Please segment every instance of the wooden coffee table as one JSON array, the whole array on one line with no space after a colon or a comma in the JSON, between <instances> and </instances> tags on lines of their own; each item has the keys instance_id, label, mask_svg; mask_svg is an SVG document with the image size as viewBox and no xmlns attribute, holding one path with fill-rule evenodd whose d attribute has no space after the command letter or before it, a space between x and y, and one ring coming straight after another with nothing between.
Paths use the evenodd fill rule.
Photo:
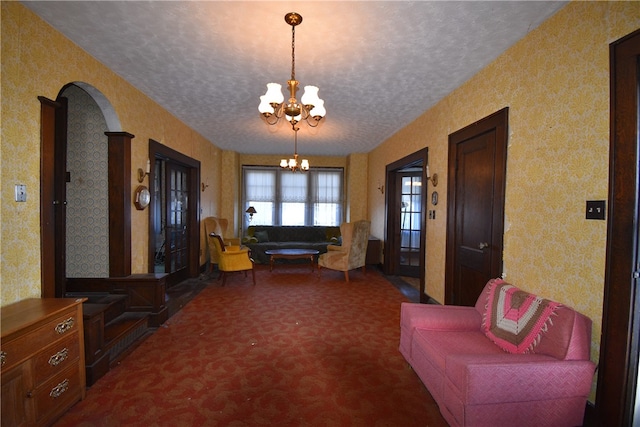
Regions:
<instances>
[{"instance_id":1,"label":"wooden coffee table","mask_svg":"<svg viewBox=\"0 0 640 427\"><path fill-rule=\"evenodd\" d=\"M275 259L302 259L306 258L310 260L312 273L314 269L314 257L319 254L319 250L301 249L275 249L265 251L265 254L270 256L270 271L274 270L273 269Z\"/></svg>"}]
</instances>

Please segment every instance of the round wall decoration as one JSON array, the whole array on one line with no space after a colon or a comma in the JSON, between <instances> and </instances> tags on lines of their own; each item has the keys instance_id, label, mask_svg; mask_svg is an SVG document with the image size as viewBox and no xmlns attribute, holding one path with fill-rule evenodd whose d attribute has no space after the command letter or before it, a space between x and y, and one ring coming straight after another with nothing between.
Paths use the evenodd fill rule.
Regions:
<instances>
[{"instance_id":1,"label":"round wall decoration","mask_svg":"<svg viewBox=\"0 0 640 427\"><path fill-rule=\"evenodd\" d=\"M143 185L139 185L136 189L134 195L134 204L137 210L141 210L145 209L149 205L150 201L150 193L147 187Z\"/></svg>"}]
</instances>

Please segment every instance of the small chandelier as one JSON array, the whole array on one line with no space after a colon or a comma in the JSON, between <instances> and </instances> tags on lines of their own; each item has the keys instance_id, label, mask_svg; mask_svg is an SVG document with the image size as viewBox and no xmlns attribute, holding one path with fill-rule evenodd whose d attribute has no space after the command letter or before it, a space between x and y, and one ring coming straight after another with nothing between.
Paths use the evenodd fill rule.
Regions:
<instances>
[{"instance_id":1,"label":"small chandelier","mask_svg":"<svg viewBox=\"0 0 640 427\"><path fill-rule=\"evenodd\" d=\"M300 171L304 172L309 170L310 166L308 159L304 159L299 163L298 159L297 146L297 133L298 129L294 128L294 157L289 159L282 159L280 163L280 167L291 170L293 172Z\"/></svg>"},{"instance_id":2,"label":"small chandelier","mask_svg":"<svg viewBox=\"0 0 640 427\"><path fill-rule=\"evenodd\" d=\"M285 22L292 26L292 55L291 78L287 83L289 90L290 97L287 103L284 102L284 97L281 90L281 85L277 83L268 83L266 94L260 97L259 111L269 125L275 125L285 115L296 132L296 124L303 120L307 122L311 127L316 127L327 113L324 107L324 101L318 97L318 92L319 88L315 86L305 86L303 94L299 103L296 98L299 83L295 78L295 27L302 22L302 16L294 12L285 14Z\"/></svg>"}]
</instances>

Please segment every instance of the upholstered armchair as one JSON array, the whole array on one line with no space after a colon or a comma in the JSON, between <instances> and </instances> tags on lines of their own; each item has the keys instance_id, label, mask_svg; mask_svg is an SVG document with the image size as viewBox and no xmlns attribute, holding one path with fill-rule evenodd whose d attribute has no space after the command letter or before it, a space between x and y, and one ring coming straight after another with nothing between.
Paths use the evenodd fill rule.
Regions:
<instances>
[{"instance_id":1,"label":"upholstered armchair","mask_svg":"<svg viewBox=\"0 0 640 427\"><path fill-rule=\"evenodd\" d=\"M249 249L233 245L226 245L221 237L213 233L208 236L210 241L211 241L217 256L220 273L222 280L222 286L226 285L226 279L227 273L234 272L244 271L246 278L248 269L252 271L252 282L255 286L255 272L253 268L253 261L249 255Z\"/></svg>"},{"instance_id":2,"label":"upholstered armchair","mask_svg":"<svg viewBox=\"0 0 640 427\"><path fill-rule=\"evenodd\" d=\"M342 242L341 246L335 245L328 245L326 253L319 255L318 264L319 269L323 267L344 272L345 280L349 283L349 271L361 267L364 274L366 271L366 254L369 236L370 236L370 222L365 220L362 220L350 223L343 223L340 227Z\"/></svg>"},{"instance_id":3,"label":"upholstered armchair","mask_svg":"<svg viewBox=\"0 0 640 427\"><path fill-rule=\"evenodd\" d=\"M223 218L208 217L203 220L205 232L205 236L207 236L207 244L210 260L209 271L212 272L214 267L212 266L219 264L219 259L215 249L213 240L210 237L212 233L219 236L223 236L223 242L227 245L240 245L240 238L231 238L226 236L228 225L228 220Z\"/></svg>"}]
</instances>

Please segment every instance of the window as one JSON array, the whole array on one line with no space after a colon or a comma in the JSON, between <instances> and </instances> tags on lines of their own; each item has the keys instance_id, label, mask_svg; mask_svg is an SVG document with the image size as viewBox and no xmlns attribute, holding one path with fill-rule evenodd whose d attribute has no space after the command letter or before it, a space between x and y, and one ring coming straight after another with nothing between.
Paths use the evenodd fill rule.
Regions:
<instances>
[{"instance_id":1,"label":"window","mask_svg":"<svg viewBox=\"0 0 640 427\"><path fill-rule=\"evenodd\" d=\"M318 168L305 172L294 172L276 167L244 166L243 170L244 196L243 205L245 210L250 206L254 207L258 214L254 214L250 225L277 225L300 226L307 225L334 226L341 225L343 214L343 168Z\"/></svg>"}]
</instances>

